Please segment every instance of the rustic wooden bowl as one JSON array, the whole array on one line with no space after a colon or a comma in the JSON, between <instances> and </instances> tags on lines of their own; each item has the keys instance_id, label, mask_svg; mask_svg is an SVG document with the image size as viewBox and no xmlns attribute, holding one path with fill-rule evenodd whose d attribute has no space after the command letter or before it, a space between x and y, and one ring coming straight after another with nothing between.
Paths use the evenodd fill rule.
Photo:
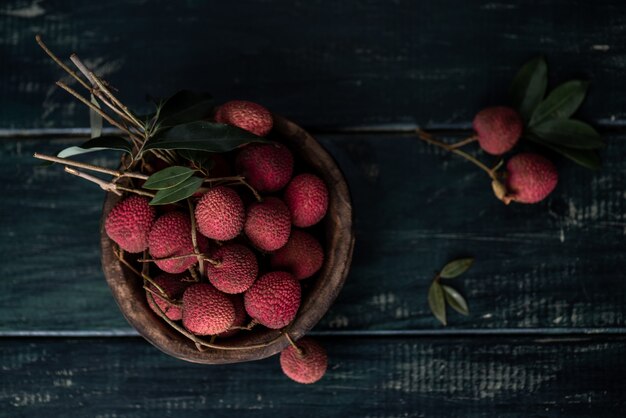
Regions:
<instances>
[{"instance_id":1,"label":"rustic wooden bowl","mask_svg":"<svg viewBox=\"0 0 626 418\"><path fill-rule=\"evenodd\" d=\"M287 145L297 158L306 163L311 171L324 179L329 189L329 210L323 221L325 257L324 265L315 277L311 285L303 295L302 303L295 319L285 330L293 339L298 339L315 326L333 303L344 283L350 267L354 242L351 201L346 181L333 159L316 140L296 124L275 114L272 134L275 139ZM120 309L127 320L145 339L164 352L174 357L194 363L215 364L242 362L266 358L279 352L290 343L280 331L258 326L251 331L242 331L233 337L219 341L220 346L238 348L230 350L208 348L204 351L199 351L191 340L170 327L149 308L140 278L118 260L113 251L113 243L106 234L101 222L101 235L102 265L107 282ZM120 199L113 194L108 194L104 202L102 221ZM243 349L239 348L254 345L270 343L262 347Z\"/></svg>"}]
</instances>

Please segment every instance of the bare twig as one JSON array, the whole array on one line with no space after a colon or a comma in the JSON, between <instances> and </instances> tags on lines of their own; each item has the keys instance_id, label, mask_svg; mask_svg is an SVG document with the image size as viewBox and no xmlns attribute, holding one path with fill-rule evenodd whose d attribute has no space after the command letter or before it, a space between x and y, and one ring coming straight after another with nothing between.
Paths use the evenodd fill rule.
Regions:
<instances>
[{"instance_id":1,"label":"bare twig","mask_svg":"<svg viewBox=\"0 0 626 418\"><path fill-rule=\"evenodd\" d=\"M37 43L51 59L71 76L75 79L84 87L90 91L89 85L64 63L50 50L48 48L43 41L40 34L35 36L35 38Z\"/></svg>"},{"instance_id":2,"label":"bare twig","mask_svg":"<svg viewBox=\"0 0 626 418\"><path fill-rule=\"evenodd\" d=\"M117 170L109 169L97 166L90 164L79 162L63 158L52 156L47 155L39 153L35 153L32 157L43 160L62 164L68 166L72 166L92 171L99 172L104 174L108 174L117 177L126 177L135 178L143 180L147 180L149 176L144 174L132 172L121 172Z\"/></svg>"},{"instance_id":3,"label":"bare twig","mask_svg":"<svg viewBox=\"0 0 626 418\"><path fill-rule=\"evenodd\" d=\"M127 188L111 182L108 182L99 178L86 173L81 172L75 169L69 167L65 167L65 171L68 173L92 182L99 185L103 190L114 193L119 196L121 196L123 191L133 193L139 195L153 198L155 195L152 193L137 189Z\"/></svg>"}]
</instances>

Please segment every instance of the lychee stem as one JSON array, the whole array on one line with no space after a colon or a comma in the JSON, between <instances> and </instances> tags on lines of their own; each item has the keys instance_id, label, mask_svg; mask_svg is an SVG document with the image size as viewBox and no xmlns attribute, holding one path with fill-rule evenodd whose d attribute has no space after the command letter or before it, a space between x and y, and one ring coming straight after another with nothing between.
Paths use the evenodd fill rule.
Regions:
<instances>
[{"instance_id":1,"label":"lychee stem","mask_svg":"<svg viewBox=\"0 0 626 418\"><path fill-rule=\"evenodd\" d=\"M139 138L134 135L130 130L119 123L112 118L110 116L74 90L61 81L57 81L56 84L58 86L76 98L92 110L100 115L104 119L109 123L127 134L133 139L137 141L142 142Z\"/></svg>"},{"instance_id":2,"label":"lychee stem","mask_svg":"<svg viewBox=\"0 0 626 418\"><path fill-rule=\"evenodd\" d=\"M478 138L476 135L472 135L472 136L460 141L449 145L450 149L455 149L460 148L470 143L474 142L478 140Z\"/></svg>"},{"instance_id":3,"label":"lychee stem","mask_svg":"<svg viewBox=\"0 0 626 418\"><path fill-rule=\"evenodd\" d=\"M71 76L78 81L81 85L87 89L90 89L89 85L80 77L72 70L65 64L46 46L41 37L38 33L35 37L35 39L38 44L51 59Z\"/></svg>"},{"instance_id":4,"label":"lychee stem","mask_svg":"<svg viewBox=\"0 0 626 418\"><path fill-rule=\"evenodd\" d=\"M220 350L230 350L230 351L254 349L266 347L273 344L284 336L282 333L273 339L264 343L261 343L244 346L226 346L214 344L203 340L183 328L167 317L161 308L156 303L152 294L148 294L157 309L157 314L173 328L191 340L197 345Z\"/></svg>"},{"instance_id":5,"label":"lychee stem","mask_svg":"<svg viewBox=\"0 0 626 418\"><path fill-rule=\"evenodd\" d=\"M119 191L124 191L136 194L153 198L155 194L138 189L128 188L111 182L107 182L101 179L79 171L69 167L65 167L64 171L68 173L92 182L99 185L103 190L114 193L119 196L123 195Z\"/></svg>"},{"instance_id":6,"label":"lychee stem","mask_svg":"<svg viewBox=\"0 0 626 418\"><path fill-rule=\"evenodd\" d=\"M285 332L285 336L289 342L296 351L301 358L304 354L303 350L297 346L289 334Z\"/></svg>"},{"instance_id":7,"label":"lychee stem","mask_svg":"<svg viewBox=\"0 0 626 418\"><path fill-rule=\"evenodd\" d=\"M191 199L187 199L188 206L190 214L191 226L191 235L194 251L198 260L199 268L201 275L205 273L203 256L200 252L197 239L197 228L195 216L195 213Z\"/></svg>"},{"instance_id":8,"label":"lychee stem","mask_svg":"<svg viewBox=\"0 0 626 418\"><path fill-rule=\"evenodd\" d=\"M124 258L124 251L118 248L114 247L112 249L115 256L121 262L134 273L138 276L149 282L152 285L164 295L167 295L164 289L159 285L155 282L146 274L141 273Z\"/></svg>"},{"instance_id":9,"label":"lychee stem","mask_svg":"<svg viewBox=\"0 0 626 418\"><path fill-rule=\"evenodd\" d=\"M451 146L443 142L436 139L430 134L418 128L416 132L419 138L431 144L439 147L456 154L462 157L471 162L480 168L488 174L493 180L497 180L497 176L495 174L491 169L474 157L467 153Z\"/></svg>"},{"instance_id":10,"label":"lychee stem","mask_svg":"<svg viewBox=\"0 0 626 418\"><path fill-rule=\"evenodd\" d=\"M174 305L178 307L182 307L182 303L179 301L175 301L171 299L164 294L160 294L155 291L149 287L144 285L143 288L147 291L159 297L164 300L169 304Z\"/></svg>"},{"instance_id":11,"label":"lychee stem","mask_svg":"<svg viewBox=\"0 0 626 418\"><path fill-rule=\"evenodd\" d=\"M86 163L79 162L64 158L57 157L39 153L33 153L34 158L57 163L69 166L72 166L102 173L111 175L117 177L128 177L146 180L150 177L144 174L133 172L121 172L117 170L105 168Z\"/></svg>"},{"instance_id":12,"label":"lychee stem","mask_svg":"<svg viewBox=\"0 0 626 418\"><path fill-rule=\"evenodd\" d=\"M221 264L219 261L209 258L207 254L201 253L193 253L161 258L143 258L136 260L141 263L146 263L166 261L173 260L182 259L190 257L200 256L203 260L208 262L213 265L218 266Z\"/></svg>"}]
</instances>

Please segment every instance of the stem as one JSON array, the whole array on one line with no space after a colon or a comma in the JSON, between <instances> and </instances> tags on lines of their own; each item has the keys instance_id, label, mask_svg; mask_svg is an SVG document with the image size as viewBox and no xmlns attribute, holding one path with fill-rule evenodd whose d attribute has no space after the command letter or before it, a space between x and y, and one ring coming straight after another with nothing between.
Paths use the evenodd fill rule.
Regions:
<instances>
[{"instance_id":1,"label":"stem","mask_svg":"<svg viewBox=\"0 0 626 418\"><path fill-rule=\"evenodd\" d=\"M191 226L191 235L194 251L197 257L198 262L199 266L200 275L205 274L204 263L203 257L199 249L197 238L197 229L194 210L193 205L191 199L187 199L188 206L190 214Z\"/></svg>"},{"instance_id":2,"label":"stem","mask_svg":"<svg viewBox=\"0 0 626 418\"><path fill-rule=\"evenodd\" d=\"M157 289L164 295L166 295L166 293L162 287L155 282L146 274L141 273L124 258L123 254L123 250L119 249L120 248L113 247L113 252L116 257L121 262L134 273L138 276L142 278L147 281Z\"/></svg>"},{"instance_id":3,"label":"stem","mask_svg":"<svg viewBox=\"0 0 626 418\"><path fill-rule=\"evenodd\" d=\"M164 294L160 294L156 292L156 291L149 287L144 285L143 288L147 291L155 295L164 300L169 304L179 307L183 306L182 305L182 302L176 301L173 300L169 298Z\"/></svg>"},{"instance_id":4,"label":"stem","mask_svg":"<svg viewBox=\"0 0 626 418\"><path fill-rule=\"evenodd\" d=\"M129 131L129 130L109 116L109 115L85 98L65 84L59 80L55 84L76 98L91 109L97 113L102 117L110 124L116 127L130 136L136 138L136 136Z\"/></svg>"},{"instance_id":5,"label":"stem","mask_svg":"<svg viewBox=\"0 0 626 418\"><path fill-rule=\"evenodd\" d=\"M432 135L420 129L417 129L416 132L419 138L426 142L439 147L456 154L462 157L471 162L480 168L488 174L490 178L496 180L496 175L491 169L474 157L467 153L458 149L454 148L447 144L434 138Z\"/></svg>"},{"instance_id":6,"label":"stem","mask_svg":"<svg viewBox=\"0 0 626 418\"><path fill-rule=\"evenodd\" d=\"M103 91L130 119L132 119L135 124L145 130L144 125L139 121L137 119L128 108L119 101L104 84L93 72L89 72L90 76L93 78L99 89Z\"/></svg>"},{"instance_id":7,"label":"stem","mask_svg":"<svg viewBox=\"0 0 626 418\"><path fill-rule=\"evenodd\" d=\"M32 157L39 159L62 164L68 166L72 166L92 171L99 172L104 174L108 174L117 177L128 177L135 178L143 180L147 180L149 176L144 174L132 172L122 172L97 166L91 164L83 163L63 158L52 156L47 155L39 153L34 153Z\"/></svg>"},{"instance_id":8,"label":"stem","mask_svg":"<svg viewBox=\"0 0 626 418\"><path fill-rule=\"evenodd\" d=\"M212 264L217 266L221 264L220 262L209 258L206 254L200 253L192 253L188 254L155 259L143 258L136 261L143 263L158 262L162 261L182 259L190 257L194 257L199 256L203 258L203 260L207 261Z\"/></svg>"},{"instance_id":9,"label":"stem","mask_svg":"<svg viewBox=\"0 0 626 418\"><path fill-rule=\"evenodd\" d=\"M470 143L477 141L478 137L474 135L455 143L449 145L450 149L453 149L460 148Z\"/></svg>"},{"instance_id":10,"label":"stem","mask_svg":"<svg viewBox=\"0 0 626 418\"><path fill-rule=\"evenodd\" d=\"M153 198L155 195L152 193L137 189L128 188L118 185L114 183L105 181L97 177L79 171L75 169L69 167L65 167L65 171L68 173L92 182L99 185L103 190L114 193L119 196L122 195L121 191L124 191L136 194Z\"/></svg>"},{"instance_id":11,"label":"stem","mask_svg":"<svg viewBox=\"0 0 626 418\"><path fill-rule=\"evenodd\" d=\"M289 342L296 351L297 352L299 356L303 356L304 353L303 353L302 349L297 346L288 333L283 334L285 335Z\"/></svg>"},{"instance_id":12,"label":"stem","mask_svg":"<svg viewBox=\"0 0 626 418\"><path fill-rule=\"evenodd\" d=\"M219 350L230 350L232 351L253 349L266 347L274 343L287 334L281 334L275 338L267 342L245 346L226 346L214 344L210 342L205 341L184 329L173 321L169 319L154 300L152 293L147 296L150 297L156 306L159 316L169 324L169 325L180 333L188 338L198 345Z\"/></svg>"},{"instance_id":13,"label":"stem","mask_svg":"<svg viewBox=\"0 0 626 418\"><path fill-rule=\"evenodd\" d=\"M84 87L90 91L90 86L72 70L65 64L50 50L48 48L42 40L41 35L37 34L35 37L37 43L52 60L71 76L75 79Z\"/></svg>"}]
</instances>

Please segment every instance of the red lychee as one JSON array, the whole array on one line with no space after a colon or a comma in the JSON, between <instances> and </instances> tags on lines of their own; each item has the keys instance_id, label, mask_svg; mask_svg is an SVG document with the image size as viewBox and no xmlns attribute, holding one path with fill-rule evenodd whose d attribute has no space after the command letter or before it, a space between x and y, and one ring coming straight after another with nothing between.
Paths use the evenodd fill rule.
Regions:
<instances>
[{"instance_id":1,"label":"red lychee","mask_svg":"<svg viewBox=\"0 0 626 418\"><path fill-rule=\"evenodd\" d=\"M258 270L258 263L255 255L250 249L243 245L234 243L229 243L220 247L211 254L210 258L218 264L207 263L206 272L209 281L220 291L231 294L241 293L247 290L257 278Z\"/></svg>"},{"instance_id":2,"label":"red lychee","mask_svg":"<svg viewBox=\"0 0 626 418\"><path fill-rule=\"evenodd\" d=\"M298 349L290 345L281 352L280 359L280 363L282 370L286 376L295 381L302 384L311 384L320 380L326 372L328 364L328 357L325 349L313 339L308 337L304 337L296 342Z\"/></svg>"},{"instance_id":3,"label":"red lychee","mask_svg":"<svg viewBox=\"0 0 626 418\"><path fill-rule=\"evenodd\" d=\"M108 214L105 221L105 230L108 236L124 250L130 253L138 253L144 251L148 246L148 235L156 217L156 211L154 207L149 205L149 199L141 196L137 196L133 195L117 203Z\"/></svg>"},{"instance_id":4,"label":"red lychee","mask_svg":"<svg viewBox=\"0 0 626 418\"><path fill-rule=\"evenodd\" d=\"M328 190L324 182L318 177L312 174L300 174L292 179L286 189L284 198L291 214L293 225L300 227L309 227L319 222L326 214L328 207Z\"/></svg>"},{"instance_id":5,"label":"red lychee","mask_svg":"<svg viewBox=\"0 0 626 418\"><path fill-rule=\"evenodd\" d=\"M166 296L170 301L174 301L180 299L184 291L191 284L189 276L183 275L172 275L165 273L154 278L153 281L165 291ZM146 290L147 299L150 307L155 313L159 314L159 309L171 320L176 321L182 319L182 312L180 306L170 303L161 296L160 290L151 284L147 285L151 291Z\"/></svg>"},{"instance_id":6,"label":"red lychee","mask_svg":"<svg viewBox=\"0 0 626 418\"><path fill-rule=\"evenodd\" d=\"M293 274L295 278L300 280L311 277L314 274L321 268L324 258L324 253L321 245L318 240L308 233L300 230L293 230L286 245L271 254L270 262L273 269L278 270L284 270Z\"/></svg>"},{"instance_id":7,"label":"red lychee","mask_svg":"<svg viewBox=\"0 0 626 418\"><path fill-rule=\"evenodd\" d=\"M233 294L231 295L227 295L233 304L235 311L235 319L230 328L241 327L245 326L247 319L247 314L245 309L242 295L237 295ZM232 336L238 333L240 331L237 329L231 329L221 333L217 337L223 338L227 338Z\"/></svg>"},{"instance_id":8,"label":"red lychee","mask_svg":"<svg viewBox=\"0 0 626 418\"><path fill-rule=\"evenodd\" d=\"M158 218L153 225L148 236L149 250L150 255L156 259L166 258L195 253L191 233L191 223L189 215L178 212L169 212ZM182 273L197 262L197 257L193 256L183 258L157 261L156 265L162 270L169 273ZM200 234L196 234L198 246L201 252L205 252L208 248L208 240Z\"/></svg>"},{"instance_id":9,"label":"red lychee","mask_svg":"<svg viewBox=\"0 0 626 418\"><path fill-rule=\"evenodd\" d=\"M288 207L279 199L274 197L268 197L262 202L256 202L249 206L244 227L244 231L252 243L258 248L265 251L273 251L279 249L287 243L291 229L291 220Z\"/></svg>"},{"instance_id":10,"label":"red lychee","mask_svg":"<svg viewBox=\"0 0 626 418\"><path fill-rule=\"evenodd\" d=\"M300 305L301 295L301 290L299 282L290 273L284 272L270 272L258 278L248 291L244 295L244 302L247 313L259 323L269 328L278 329L287 325L294 319Z\"/></svg>"},{"instance_id":11,"label":"red lychee","mask_svg":"<svg viewBox=\"0 0 626 418\"><path fill-rule=\"evenodd\" d=\"M552 162L543 156L531 153L523 153L513 156L507 163L507 173L506 182L507 194L503 199L506 204L513 200L520 203L536 203L542 200L552 192L558 183L558 173L556 168Z\"/></svg>"},{"instance_id":12,"label":"red lychee","mask_svg":"<svg viewBox=\"0 0 626 418\"><path fill-rule=\"evenodd\" d=\"M484 109L477 114L473 121L473 127L477 134L479 144L482 149L489 154L498 155L504 154L513 148L519 140L523 130L523 120L517 111L511 108L502 106L497 106Z\"/></svg>"},{"instance_id":13,"label":"red lychee","mask_svg":"<svg viewBox=\"0 0 626 418\"><path fill-rule=\"evenodd\" d=\"M215 118L216 122L226 124L233 125L253 133L258 136L266 136L272 128L273 124L273 119L271 113L264 107L254 102L239 100L234 100L223 104L216 110Z\"/></svg>"},{"instance_id":14,"label":"red lychee","mask_svg":"<svg viewBox=\"0 0 626 418\"><path fill-rule=\"evenodd\" d=\"M293 156L289 150L284 146L278 143L264 144L252 143L244 147L237 156L235 164L238 172L242 174L250 185L259 192L275 192L283 188L289 181L292 175L294 162Z\"/></svg>"},{"instance_id":15,"label":"red lychee","mask_svg":"<svg viewBox=\"0 0 626 418\"><path fill-rule=\"evenodd\" d=\"M198 229L202 235L212 239L223 241L229 240L235 238L241 231L243 227L245 219L245 212L243 203L241 199L233 189L223 186L219 186L211 189L204 194L197 203L195 210L195 215Z\"/></svg>"},{"instance_id":16,"label":"red lychee","mask_svg":"<svg viewBox=\"0 0 626 418\"><path fill-rule=\"evenodd\" d=\"M182 298L182 322L186 329L197 335L213 335L221 333L228 330L234 324L236 313L233 303L227 295L220 292L211 285L203 283L190 285L185 291Z\"/></svg>"}]
</instances>

